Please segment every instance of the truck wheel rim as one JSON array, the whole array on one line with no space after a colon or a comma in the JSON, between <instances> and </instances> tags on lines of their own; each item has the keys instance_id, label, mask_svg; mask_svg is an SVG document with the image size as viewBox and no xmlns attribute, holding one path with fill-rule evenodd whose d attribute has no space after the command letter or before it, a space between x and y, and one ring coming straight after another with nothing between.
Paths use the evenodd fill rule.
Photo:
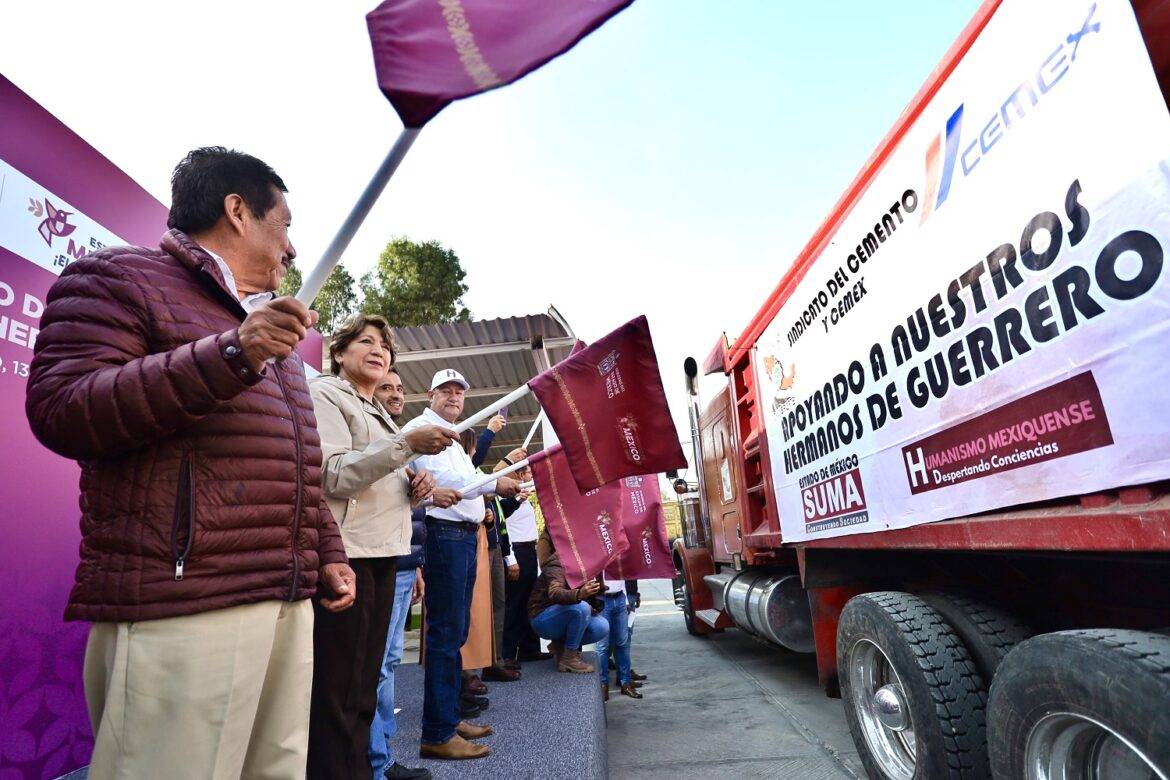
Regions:
<instances>
[{"instance_id":1,"label":"truck wheel rim","mask_svg":"<svg viewBox=\"0 0 1170 780\"><path fill-rule=\"evenodd\" d=\"M906 701L904 686L885 653L875 643L862 638L852 646L849 656L848 670L852 704L870 753L885 774L894 780L911 780L915 769L916 740Z\"/></svg>"},{"instance_id":2,"label":"truck wheel rim","mask_svg":"<svg viewBox=\"0 0 1170 780\"><path fill-rule=\"evenodd\" d=\"M1061 712L1048 714L1036 724L1027 737L1025 757L1028 780L1167 780L1167 776L1162 772L1134 745L1122 735L1104 723L1080 714Z\"/></svg>"}]
</instances>

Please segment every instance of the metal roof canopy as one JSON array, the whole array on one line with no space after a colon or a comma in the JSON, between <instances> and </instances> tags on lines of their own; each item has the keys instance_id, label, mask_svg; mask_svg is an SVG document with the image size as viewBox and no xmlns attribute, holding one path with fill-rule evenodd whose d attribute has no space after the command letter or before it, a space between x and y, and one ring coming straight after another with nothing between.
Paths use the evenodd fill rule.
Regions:
<instances>
[{"instance_id":1,"label":"metal roof canopy","mask_svg":"<svg viewBox=\"0 0 1170 780\"><path fill-rule=\"evenodd\" d=\"M577 341L573 331L555 307L550 306L546 314L530 315L392 329L397 350L396 363L406 391L406 404L401 420L407 421L419 415L427 405L427 390L435 372L451 367L463 374L471 386L466 395L464 417L474 414L567 357ZM508 423L495 438L483 467L490 468L509 451L521 445L540 409L535 397L528 395L508 409ZM543 432L534 442L544 440ZM478 426L477 435L484 429Z\"/></svg>"}]
</instances>

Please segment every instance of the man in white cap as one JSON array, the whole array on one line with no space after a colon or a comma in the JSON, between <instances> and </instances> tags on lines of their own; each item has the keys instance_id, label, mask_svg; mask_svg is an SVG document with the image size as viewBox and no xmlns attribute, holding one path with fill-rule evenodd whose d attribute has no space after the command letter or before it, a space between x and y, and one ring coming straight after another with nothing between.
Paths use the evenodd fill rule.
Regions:
<instances>
[{"instance_id":1,"label":"man in white cap","mask_svg":"<svg viewBox=\"0 0 1170 780\"><path fill-rule=\"evenodd\" d=\"M426 616L424 698L420 757L450 759L474 759L490 754L487 746L467 741L492 734L491 727L461 722L459 696L462 687L460 649L468 637L471 601L476 573L477 532L485 513L483 495L493 493L507 497L520 492L520 483L506 476L461 495L458 488L475 480L479 474L467 453L456 441L439 454L420 457L416 463L435 477L435 495L448 491L458 502L444 509L433 506L427 510L424 562ZM457 370L446 368L435 373L428 392L429 408L403 427L403 433L424 425L452 426L462 414L468 382Z\"/></svg>"}]
</instances>

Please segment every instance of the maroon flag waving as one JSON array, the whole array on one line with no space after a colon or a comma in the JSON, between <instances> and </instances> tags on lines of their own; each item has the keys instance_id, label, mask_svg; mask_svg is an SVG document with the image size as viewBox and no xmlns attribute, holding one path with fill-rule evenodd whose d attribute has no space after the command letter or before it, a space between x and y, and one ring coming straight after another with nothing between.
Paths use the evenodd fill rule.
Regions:
<instances>
[{"instance_id":1,"label":"maroon flag waving","mask_svg":"<svg viewBox=\"0 0 1170 780\"><path fill-rule=\"evenodd\" d=\"M629 476L619 481L624 496L622 523L629 545L627 550L605 569L605 578L615 580L673 578L676 573L671 554L660 495L657 475Z\"/></svg>"},{"instance_id":2,"label":"maroon flag waving","mask_svg":"<svg viewBox=\"0 0 1170 780\"><path fill-rule=\"evenodd\" d=\"M624 477L686 467L686 461L667 404L646 317L639 316L582 350L575 353L528 383L560 440L579 489L589 490Z\"/></svg>"},{"instance_id":3,"label":"maroon flag waving","mask_svg":"<svg viewBox=\"0 0 1170 780\"><path fill-rule=\"evenodd\" d=\"M530 462L543 517L570 586L579 587L602 571L629 547L622 527L624 493L619 483L605 485L582 494L578 490L561 445L555 445L532 456Z\"/></svg>"},{"instance_id":4,"label":"maroon flag waving","mask_svg":"<svg viewBox=\"0 0 1170 780\"><path fill-rule=\"evenodd\" d=\"M421 127L451 102L511 83L562 54L633 0L387 0L366 16L379 85L407 127Z\"/></svg>"}]
</instances>

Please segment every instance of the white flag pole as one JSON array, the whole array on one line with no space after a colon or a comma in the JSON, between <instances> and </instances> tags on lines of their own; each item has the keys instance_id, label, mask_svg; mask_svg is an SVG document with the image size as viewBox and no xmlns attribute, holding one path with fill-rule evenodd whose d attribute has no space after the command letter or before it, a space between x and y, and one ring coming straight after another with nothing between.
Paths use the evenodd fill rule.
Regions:
<instances>
[{"instance_id":1,"label":"white flag pole","mask_svg":"<svg viewBox=\"0 0 1170 780\"><path fill-rule=\"evenodd\" d=\"M499 471L490 474L486 474L459 489L459 493L465 493L480 487L496 480L499 478L521 470L529 465L529 459L525 458L517 463Z\"/></svg>"},{"instance_id":2,"label":"white flag pole","mask_svg":"<svg viewBox=\"0 0 1170 780\"><path fill-rule=\"evenodd\" d=\"M420 132L421 128L404 128L386 157L379 167L318 262L304 280L301 288L295 298L306 306L310 306L372 208Z\"/></svg>"},{"instance_id":3,"label":"white flag pole","mask_svg":"<svg viewBox=\"0 0 1170 780\"><path fill-rule=\"evenodd\" d=\"M454 428L456 433L461 433L470 429L477 424L490 417L499 410L516 402L530 393L530 389L526 383L481 411L468 418Z\"/></svg>"},{"instance_id":4,"label":"white flag pole","mask_svg":"<svg viewBox=\"0 0 1170 780\"><path fill-rule=\"evenodd\" d=\"M529 445L533 438L537 430L545 419L545 413L543 408L538 415L526 437L521 448L527 452Z\"/></svg>"}]
</instances>

